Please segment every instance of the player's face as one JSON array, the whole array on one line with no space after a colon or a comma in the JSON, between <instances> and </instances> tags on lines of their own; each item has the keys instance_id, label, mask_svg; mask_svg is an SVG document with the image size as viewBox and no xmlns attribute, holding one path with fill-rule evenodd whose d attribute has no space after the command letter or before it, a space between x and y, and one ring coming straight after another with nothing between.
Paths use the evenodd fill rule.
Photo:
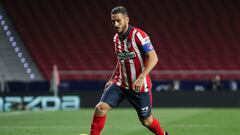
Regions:
<instances>
[{"instance_id":1,"label":"player's face","mask_svg":"<svg viewBox=\"0 0 240 135\"><path fill-rule=\"evenodd\" d=\"M117 33L124 33L126 32L128 27L129 19L127 15L124 15L120 13L116 13L118 14L111 14L111 18L113 26Z\"/></svg>"}]
</instances>

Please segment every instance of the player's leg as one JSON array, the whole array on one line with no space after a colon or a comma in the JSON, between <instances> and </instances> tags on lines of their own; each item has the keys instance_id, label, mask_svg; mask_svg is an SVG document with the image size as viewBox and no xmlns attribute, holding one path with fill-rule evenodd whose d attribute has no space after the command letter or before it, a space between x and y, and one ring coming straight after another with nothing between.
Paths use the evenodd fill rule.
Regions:
<instances>
[{"instance_id":1,"label":"player's leg","mask_svg":"<svg viewBox=\"0 0 240 135\"><path fill-rule=\"evenodd\" d=\"M161 127L159 122L155 117L154 119L153 115L151 115L147 118L145 118L139 117L139 119L144 126L148 128L151 132L157 135L169 135L168 132L164 131Z\"/></svg>"},{"instance_id":2,"label":"player's leg","mask_svg":"<svg viewBox=\"0 0 240 135\"><path fill-rule=\"evenodd\" d=\"M167 135L167 132L163 132L165 131L161 128L159 121L155 118L153 116L151 112L152 104L151 98L151 94L149 92L141 93L137 93L133 91L128 91L130 92L127 92L128 97L127 95L128 100L133 107L134 107L137 112L140 122L141 120L142 125L146 127L152 132L156 135Z\"/></svg>"},{"instance_id":3,"label":"player's leg","mask_svg":"<svg viewBox=\"0 0 240 135\"><path fill-rule=\"evenodd\" d=\"M123 99L122 91L120 87L114 84L113 84L107 88L102 95L102 96L99 103L96 105L95 110L95 111L91 125L91 128L90 135L100 135L101 132L104 127L106 119L107 112L113 107L114 107L118 106Z\"/></svg>"},{"instance_id":4,"label":"player's leg","mask_svg":"<svg viewBox=\"0 0 240 135\"><path fill-rule=\"evenodd\" d=\"M90 135L100 135L100 133L104 127L106 119L106 115L107 113L111 108L108 104L103 102L99 102L96 106L95 108L95 112L92 120L91 127Z\"/></svg>"}]
</instances>

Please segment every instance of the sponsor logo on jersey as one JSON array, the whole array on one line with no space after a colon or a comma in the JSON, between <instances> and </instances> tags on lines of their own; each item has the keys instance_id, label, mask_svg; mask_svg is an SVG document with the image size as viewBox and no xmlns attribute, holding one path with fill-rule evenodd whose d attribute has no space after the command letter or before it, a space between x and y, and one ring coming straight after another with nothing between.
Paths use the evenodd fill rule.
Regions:
<instances>
[{"instance_id":1,"label":"sponsor logo on jersey","mask_svg":"<svg viewBox=\"0 0 240 135\"><path fill-rule=\"evenodd\" d=\"M118 57L117 55L118 59L123 60L132 59L136 57L136 56L135 52L125 52L121 53L118 53Z\"/></svg>"}]
</instances>

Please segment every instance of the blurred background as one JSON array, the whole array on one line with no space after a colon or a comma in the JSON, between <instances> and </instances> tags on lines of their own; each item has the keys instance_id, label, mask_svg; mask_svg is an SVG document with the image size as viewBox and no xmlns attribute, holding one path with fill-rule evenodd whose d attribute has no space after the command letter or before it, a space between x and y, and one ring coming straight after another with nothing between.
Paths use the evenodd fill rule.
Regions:
<instances>
[{"instance_id":1,"label":"blurred background","mask_svg":"<svg viewBox=\"0 0 240 135\"><path fill-rule=\"evenodd\" d=\"M114 33L110 18L111 9L118 5L122 5L127 8L130 18L130 24L144 30L150 37L159 58L159 63L151 73L153 84L152 90L154 98L153 104L156 106L177 107L176 106L199 107L240 107L240 61L239 57L240 51L240 0L152 0L148 1L144 0L140 0L136 1L132 0L0 0L0 92L1 98L0 103L4 104L6 102L26 104L25 96L32 96L36 99L38 96L55 95L55 97L60 97L68 95L73 95L79 97L79 107L93 107L97 103L99 99L106 81L110 78L116 63L116 57L114 52L113 37ZM1 110L12 110L11 106L7 107L0 105ZM17 99L9 100L8 96L17 96L21 98ZM55 103L55 100L48 101L50 108L52 102ZM124 102L122 106L129 106ZM61 97L59 101L64 101Z\"/></svg>"}]
</instances>

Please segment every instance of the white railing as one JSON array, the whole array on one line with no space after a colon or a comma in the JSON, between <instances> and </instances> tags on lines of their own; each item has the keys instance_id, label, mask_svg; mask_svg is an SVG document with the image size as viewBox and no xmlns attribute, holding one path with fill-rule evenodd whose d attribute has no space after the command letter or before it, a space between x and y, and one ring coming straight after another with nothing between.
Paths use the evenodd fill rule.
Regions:
<instances>
[{"instance_id":1,"label":"white railing","mask_svg":"<svg viewBox=\"0 0 240 135\"><path fill-rule=\"evenodd\" d=\"M158 75L162 75L166 74L171 75L217 75L215 74L224 75L240 75L240 70L156 70L158 71L153 71L152 74Z\"/></svg>"},{"instance_id":2,"label":"white railing","mask_svg":"<svg viewBox=\"0 0 240 135\"><path fill-rule=\"evenodd\" d=\"M240 70L214 70L208 69L210 70L153 70L151 73L151 75L157 75L155 76L164 75L235 75L240 76ZM70 71L59 71L60 75L111 75L113 72L113 70L74 70Z\"/></svg>"}]
</instances>

